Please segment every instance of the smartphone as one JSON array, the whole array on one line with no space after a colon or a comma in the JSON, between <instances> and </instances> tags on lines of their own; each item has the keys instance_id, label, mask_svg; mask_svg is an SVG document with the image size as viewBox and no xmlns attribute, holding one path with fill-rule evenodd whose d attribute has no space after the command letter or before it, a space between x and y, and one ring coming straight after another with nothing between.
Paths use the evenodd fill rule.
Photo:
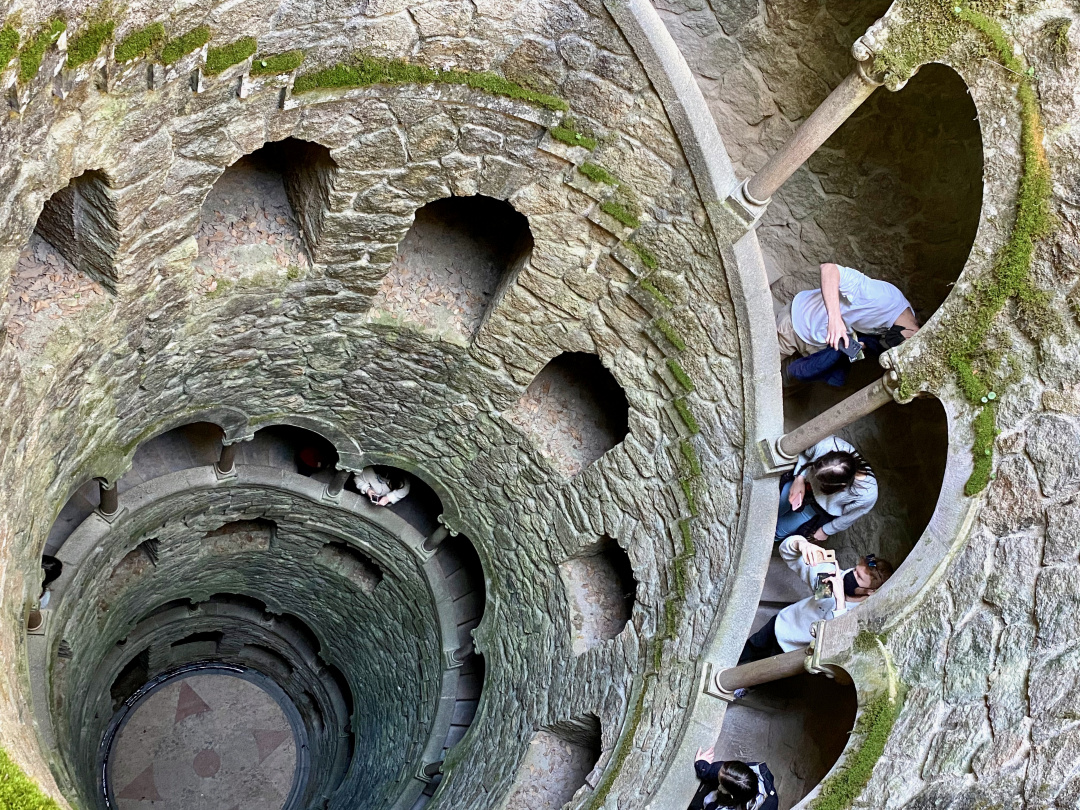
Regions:
<instances>
[{"instance_id":1,"label":"smartphone","mask_svg":"<svg viewBox=\"0 0 1080 810\"><path fill-rule=\"evenodd\" d=\"M851 363L864 358L864 348L858 340L856 334L853 332L848 335L848 340L846 345L840 344L839 348L848 358Z\"/></svg>"}]
</instances>

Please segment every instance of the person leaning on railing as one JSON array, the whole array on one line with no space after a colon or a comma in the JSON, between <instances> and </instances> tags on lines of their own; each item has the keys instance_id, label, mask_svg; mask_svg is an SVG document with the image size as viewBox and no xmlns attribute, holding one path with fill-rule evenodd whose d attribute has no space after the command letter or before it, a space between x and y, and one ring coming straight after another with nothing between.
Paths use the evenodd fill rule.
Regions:
<instances>
[{"instance_id":1,"label":"person leaning on railing","mask_svg":"<svg viewBox=\"0 0 1080 810\"><path fill-rule=\"evenodd\" d=\"M714 746L704 750L698 749L695 764L695 772L701 784L687 810L778 810L778 800L775 789L773 775L765 763L745 762L740 760L714 761Z\"/></svg>"}]
</instances>

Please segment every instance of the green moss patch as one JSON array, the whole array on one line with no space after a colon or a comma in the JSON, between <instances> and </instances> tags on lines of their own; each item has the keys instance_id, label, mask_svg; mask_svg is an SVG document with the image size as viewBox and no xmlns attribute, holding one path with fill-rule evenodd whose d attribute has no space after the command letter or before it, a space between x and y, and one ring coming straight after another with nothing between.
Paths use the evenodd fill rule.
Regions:
<instances>
[{"instance_id":1,"label":"green moss patch","mask_svg":"<svg viewBox=\"0 0 1080 810\"><path fill-rule=\"evenodd\" d=\"M18 49L20 38L18 31L13 26L6 26L0 29L0 69L5 68L14 57Z\"/></svg>"},{"instance_id":2,"label":"green moss patch","mask_svg":"<svg viewBox=\"0 0 1080 810\"><path fill-rule=\"evenodd\" d=\"M627 227L634 229L638 228L641 224L638 214L633 209L629 203L612 199L601 204L600 209Z\"/></svg>"},{"instance_id":3,"label":"green moss patch","mask_svg":"<svg viewBox=\"0 0 1080 810\"><path fill-rule=\"evenodd\" d=\"M587 161L578 166L579 172L593 181L611 186L615 186L619 185L619 179L607 170L596 164Z\"/></svg>"},{"instance_id":4,"label":"green moss patch","mask_svg":"<svg viewBox=\"0 0 1080 810\"><path fill-rule=\"evenodd\" d=\"M856 750L849 754L845 759L822 784L820 793L811 803L811 810L847 810L859 796L869 781L875 766L883 753L892 728L899 714L902 702L899 697L892 701L887 693L882 693L870 701L864 708L855 727L855 733L864 737Z\"/></svg>"},{"instance_id":5,"label":"green moss patch","mask_svg":"<svg viewBox=\"0 0 1080 810\"><path fill-rule=\"evenodd\" d=\"M657 302L666 307L672 307L674 302L647 279L641 279L638 283L641 288L654 298Z\"/></svg>"},{"instance_id":6,"label":"green moss patch","mask_svg":"<svg viewBox=\"0 0 1080 810\"><path fill-rule=\"evenodd\" d=\"M297 77L294 86L294 94L300 94L322 88L362 87L383 84L424 84L439 83L464 85L495 95L524 101L555 110L565 110L569 107L563 99L530 90L495 73L451 70L439 70L401 60L395 60L359 55L350 63L342 64Z\"/></svg>"},{"instance_id":7,"label":"green moss patch","mask_svg":"<svg viewBox=\"0 0 1080 810\"><path fill-rule=\"evenodd\" d=\"M304 53L300 50L293 50L284 53L257 57L253 60L250 73L254 75L276 75L288 73L297 69L302 63L304 59Z\"/></svg>"},{"instance_id":8,"label":"green moss patch","mask_svg":"<svg viewBox=\"0 0 1080 810\"><path fill-rule=\"evenodd\" d=\"M656 327L661 333L674 347L680 351L686 350L686 346L685 342L681 336L671 324L663 318L659 318L655 322Z\"/></svg>"},{"instance_id":9,"label":"green moss patch","mask_svg":"<svg viewBox=\"0 0 1080 810\"><path fill-rule=\"evenodd\" d=\"M207 26L200 26L186 33L167 42L162 48L160 57L163 64L169 65L174 63L183 57L197 50L209 42L212 34L211 29Z\"/></svg>"},{"instance_id":10,"label":"green moss patch","mask_svg":"<svg viewBox=\"0 0 1080 810\"><path fill-rule=\"evenodd\" d=\"M91 61L97 57L103 45L107 42L112 40L116 23L112 20L103 20L92 24L69 39L66 67L72 69Z\"/></svg>"},{"instance_id":11,"label":"green moss patch","mask_svg":"<svg viewBox=\"0 0 1080 810\"><path fill-rule=\"evenodd\" d=\"M59 810L59 805L43 793L39 787L12 761L6 751L0 748L0 808L15 810Z\"/></svg>"},{"instance_id":12,"label":"green moss patch","mask_svg":"<svg viewBox=\"0 0 1080 810\"><path fill-rule=\"evenodd\" d=\"M114 50L114 58L119 62L127 62L145 56L158 47L166 40L166 34L163 24L158 22L130 34L123 39Z\"/></svg>"},{"instance_id":13,"label":"green moss patch","mask_svg":"<svg viewBox=\"0 0 1080 810\"><path fill-rule=\"evenodd\" d=\"M552 138L567 145L581 147L591 151L597 147L598 143L597 139L588 133L580 131L574 126L573 122L567 119L549 130Z\"/></svg>"},{"instance_id":14,"label":"green moss patch","mask_svg":"<svg viewBox=\"0 0 1080 810\"><path fill-rule=\"evenodd\" d=\"M693 391L695 386L691 378L678 362L672 358L668 358L666 362L668 369L679 384L688 392Z\"/></svg>"},{"instance_id":15,"label":"green moss patch","mask_svg":"<svg viewBox=\"0 0 1080 810\"><path fill-rule=\"evenodd\" d=\"M692 444L685 439L680 442L680 451L687 464L689 471L692 476L699 476L702 472L700 461Z\"/></svg>"},{"instance_id":16,"label":"green moss patch","mask_svg":"<svg viewBox=\"0 0 1080 810\"><path fill-rule=\"evenodd\" d=\"M43 26L34 36L24 43L19 53L18 80L23 83L29 82L36 76L40 68L46 49L55 42L66 29L66 22L60 18L55 18Z\"/></svg>"},{"instance_id":17,"label":"green moss patch","mask_svg":"<svg viewBox=\"0 0 1080 810\"><path fill-rule=\"evenodd\" d=\"M209 74L217 74L230 67L243 61L254 54L257 49L257 40L253 37L245 37L232 43L223 46L211 48L208 50L206 63L203 70Z\"/></svg>"},{"instance_id":18,"label":"green moss patch","mask_svg":"<svg viewBox=\"0 0 1080 810\"><path fill-rule=\"evenodd\" d=\"M693 415L685 399L681 398L674 400L674 406L681 419L692 434L696 434L700 432L700 427L696 419Z\"/></svg>"},{"instance_id":19,"label":"green moss patch","mask_svg":"<svg viewBox=\"0 0 1080 810\"><path fill-rule=\"evenodd\" d=\"M650 270L656 270L659 266L659 262L656 256L647 249L633 241L627 241L623 242L624 246L632 251L642 262L645 267Z\"/></svg>"},{"instance_id":20,"label":"green moss patch","mask_svg":"<svg viewBox=\"0 0 1080 810\"><path fill-rule=\"evenodd\" d=\"M1066 17L1052 20L1047 24L1046 29L1048 36L1048 46L1051 53L1055 55L1059 64L1064 61L1069 49L1068 33L1071 27L1072 20Z\"/></svg>"}]
</instances>

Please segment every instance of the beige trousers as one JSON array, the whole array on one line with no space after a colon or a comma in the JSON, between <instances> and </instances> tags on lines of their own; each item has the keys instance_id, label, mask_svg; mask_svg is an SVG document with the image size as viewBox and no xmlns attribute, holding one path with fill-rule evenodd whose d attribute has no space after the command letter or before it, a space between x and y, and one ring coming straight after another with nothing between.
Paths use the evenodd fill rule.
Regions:
<instances>
[{"instance_id":1,"label":"beige trousers","mask_svg":"<svg viewBox=\"0 0 1080 810\"><path fill-rule=\"evenodd\" d=\"M792 321L791 312L791 302L776 314L776 326L781 358L784 359L793 355L807 356L825 347L816 346L805 341L795 332Z\"/></svg>"}]
</instances>

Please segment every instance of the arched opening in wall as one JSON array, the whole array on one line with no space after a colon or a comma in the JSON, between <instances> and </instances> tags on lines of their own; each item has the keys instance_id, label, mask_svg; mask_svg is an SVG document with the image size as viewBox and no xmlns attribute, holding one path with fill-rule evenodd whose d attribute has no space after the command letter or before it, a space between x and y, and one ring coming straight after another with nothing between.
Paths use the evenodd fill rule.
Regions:
<instances>
[{"instance_id":1,"label":"arched opening in wall","mask_svg":"<svg viewBox=\"0 0 1080 810\"><path fill-rule=\"evenodd\" d=\"M630 620L635 602L637 584L628 555L615 540L605 536L559 566L559 573L568 597L573 653L578 655L619 635Z\"/></svg>"},{"instance_id":2,"label":"arched opening in wall","mask_svg":"<svg viewBox=\"0 0 1080 810\"><path fill-rule=\"evenodd\" d=\"M349 479L346 489L368 498L374 505L384 498L388 500L384 507L404 520L425 537L429 536L440 526L438 518L443 512L442 502L437 493L422 479L404 470L388 465L371 465Z\"/></svg>"},{"instance_id":3,"label":"arched opening in wall","mask_svg":"<svg viewBox=\"0 0 1080 810\"><path fill-rule=\"evenodd\" d=\"M478 195L467 197L449 197L429 203L416 212L414 222L398 246L397 254L374 299L370 318L378 322L408 323L449 336L469 340L476 334L488 312L531 257L533 239L527 218L505 201Z\"/></svg>"},{"instance_id":4,"label":"arched opening in wall","mask_svg":"<svg viewBox=\"0 0 1080 810\"><path fill-rule=\"evenodd\" d=\"M110 694L113 704L113 711L117 710L123 702L149 680L150 654L149 649L144 649L133 657L121 670L114 680L110 688Z\"/></svg>"},{"instance_id":5,"label":"arched opening in wall","mask_svg":"<svg viewBox=\"0 0 1080 810\"><path fill-rule=\"evenodd\" d=\"M90 479L75 490L61 509L50 529L44 552L48 555L55 555L67 539L100 505L100 494L99 485L96 479Z\"/></svg>"},{"instance_id":6,"label":"arched opening in wall","mask_svg":"<svg viewBox=\"0 0 1080 810\"><path fill-rule=\"evenodd\" d=\"M877 501L871 510L857 519L847 528L830 535L824 545L837 551L837 559L843 567L853 566L861 555L873 553L899 567L917 542L933 515L944 477L948 448L948 426L946 412L938 399L926 396L904 405L891 402L860 419L838 430L835 435L854 446L872 467L876 478ZM785 420L789 430L843 398L839 392L826 386L813 386L788 399Z\"/></svg>"},{"instance_id":7,"label":"arched opening in wall","mask_svg":"<svg viewBox=\"0 0 1080 810\"><path fill-rule=\"evenodd\" d=\"M119 242L119 224L113 192L104 173L92 169L80 175L46 201L30 241L20 255L8 294L11 311L7 326L8 340L21 349L38 351L42 349L56 325L104 301L107 293L115 293L117 281L116 259Z\"/></svg>"},{"instance_id":8,"label":"arched opening in wall","mask_svg":"<svg viewBox=\"0 0 1080 810\"><path fill-rule=\"evenodd\" d=\"M325 146L292 138L269 143L228 167L211 189L202 207L197 238L200 253L195 265L201 288L209 292L248 279L266 283L282 283L307 275L312 258L318 255L319 239L338 167Z\"/></svg>"},{"instance_id":9,"label":"arched opening in wall","mask_svg":"<svg viewBox=\"0 0 1080 810\"><path fill-rule=\"evenodd\" d=\"M256 551L269 551L277 531L277 525L274 521L263 518L250 520L230 521L204 534L202 547L210 554L233 554Z\"/></svg>"},{"instance_id":10,"label":"arched opening in wall","mask_svg":"<svg viewBox=\"0 0 1080 810\"><path fill-rule=\"evenodd\" d=\"M272 425L258 430L251 441L238 444L237 457L238 464L274 467L305 475L325 483L332 479L338 460L338 453L332 442L312 431L290 425Z\"/></svg>"},{"instance_id":11,"label":"arched opening in wall","mask_svg":"<svg viewBox=\"0 0 1080 810\"><path fill-rule=\"evenodd\" d=\"M773 774L780 810L788 810L805 797L825 776L843 752L855 723L858 694L848 678L831 679L823 675L804 674L754 687L748 696L732 703L727 707L714 753L714 760L739 760L766 763Z\"/></svg>"},{"instance_id":12,"label":"arched opening in wall","mask_svg":"<svg viewBox=\"0 0 1080 810\"><path fill-rule=\"evenodd\" d=\"M504 417L524 432L544 457L565 476L572 477L583 470L623 440L629 431L629 405L624 390L596 354L574 352L561 354L546 365L528 387L520 399L504 413Z\"/></svg>"},{"instance_id":13,"label":"arched opening in wall","mask_svg":"<svg viewBox=\"0 0 1080 810\"><path fill-rule=\"evenodd\" d=\"M833 262L895 285L907 297L921 323L925 323L946 297L965 264L976 234L982 205L983 153L977 110L962 78L951 68L937 63L924 66L901 92L877 92L842 125L777 194L758 233L777 304L787 304L798 291L819 287L819 263Z\"/></svg>"},{"instance_id":14,"label":"arched opening in wall","mask_svg":"<svg viewBox=\"0 0 1080 810\"><path fill-rule=\"evenodd\" d=\"M601 724L596 716L589 714L551 725L537 731L530 741L527 753L521 762L505 807L527 807L531 810L558 810L572 801L577 793L585 786L601 755Z\"/></svg>"},{"instance_id":15,"label":"arched opening in wall","mask_svg":"<svg viewBox=\"0 0 1080 810\"><path fill-rule=\"evenodd\" d=\"M215 464L220 456L223 431L218 425L208 422L196 422L174 428L141 443L137 448L132 459L132 468L117 481L118 492L122 493L146 481L174 472Z\"/></svg>"},{"instance_id":16,"label":"arched opening in wall","mask_svg":"<svg viewBox=\"0 0 1080 810\"><path fill-rule=\"evenodd\" d=\"M344 542L332 542L324 545L317 554L316 561L329 570L350 581L364 593L371 594L383 579L383 572L376 562L353 546Z\"/></svg>"}]
</instances>

